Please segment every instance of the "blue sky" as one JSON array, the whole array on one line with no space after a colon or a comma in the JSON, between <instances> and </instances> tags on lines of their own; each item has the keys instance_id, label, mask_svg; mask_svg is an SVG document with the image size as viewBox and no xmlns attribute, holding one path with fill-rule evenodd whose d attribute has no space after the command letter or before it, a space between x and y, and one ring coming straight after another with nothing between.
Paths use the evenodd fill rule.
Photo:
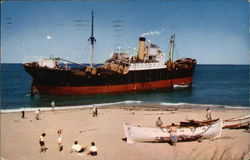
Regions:
<instances>
[{"instance_id":1,"label":"blue sky","mask_svg":"<svg viewBox=\"0 0 250 160\"><path fill-rule=\"evenodd\" d=\"M175 59L185 57L196 58L199 64L249 64L249 3L245 0L211 0L163 0L155 1L151 0L141 1L110 1L10 1L1 3L1 63L21 63L35 60L51 56L63 58L80 63L87 63L90 61L89 54L90 49L88 39L90 35L91 10L94 9L94 35L97 40L94 56L94 63L101 63L111 56L111 51L118 50L118 46L122 49L131 48L130 52L131 56L134 47L138 48L138 39L142 34L148 39L162 48L164 52L168 51L168 46L170 33L175 33L176 37Z\"/></svg>"}]
</instances>

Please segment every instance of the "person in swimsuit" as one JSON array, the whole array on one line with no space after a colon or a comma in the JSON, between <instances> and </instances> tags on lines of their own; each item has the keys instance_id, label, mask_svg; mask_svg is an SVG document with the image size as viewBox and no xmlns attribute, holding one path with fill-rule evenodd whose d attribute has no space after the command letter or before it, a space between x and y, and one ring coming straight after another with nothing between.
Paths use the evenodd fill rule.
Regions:
<instances>
[{"instance_id":1,"label":"person in swimsuit","mask_svg":"<svg viewBox=\"0 0 250 160\"><path fill-rule=\"evenodd\" d=\"M59 152L62 151L62 129L60 129L57 131L58 137L57 141L58 147Z\"/></svg>"},{"instance_id":2,"label":"person in swimsuit","mask_svg":"<svg viewBox=\"0 0 250 160\"><path fill-rule=\"evenodd\" d=\"M208 108L206 109L207 113L206 116L207 120L212 120L211 114L211 110Z\"/></svg>"},{"instance_id":3,"label":"person in swimsuit","mask_svg":"<svg viewBox=\"0 0 250 160\"><path fill-rule=\"evenodd\" d=\"M178 138L176 134L177 130L177 128L173 122L171 126L169 129L170 136L171 138L171 142L173 146L176 146L176 142L178 141Z\"/></svg>"},{"instance_id":4,"label":"person in swimsuit","mask_svg":"<svg viewBox=\"0 0 250 160\"><path fill-rule=\"evenodd\" d=\"M35 112L35 119L38 120L39 120L40 110L41 109L37 109Z\"/></svg>"},{"instance_id":5,"label":"person in swimsuit","mask_svg":"<svg viewBox=\"0 0 250 160\"><path fill-rule=\"evenodd\" d=\"M93 105L93 117L97 117L98 115L98 111L95 105Z\"/></svg>"},{"instance_id":6,"label":"person in swimsuit","mask_svg":"<svg viewBox=\"0 0 250 160\"><path fill-rule=\"evenodd\" d=\"M54 99L51 103L52 109L53 112L54 110L55 104Z\"/></svg>"},{"instance_id":7,"label":"person in swimsuit","mask_svg":"<svg viewBox=\"0 0 250 160\"><path fill-rule=\"evenodd\" d=\"M43 152L45 152L46 151L45 144L44 140L46 135L45 133L42 133L39 139L40 149L40 153Z\"/></svg>"}]
</instances>

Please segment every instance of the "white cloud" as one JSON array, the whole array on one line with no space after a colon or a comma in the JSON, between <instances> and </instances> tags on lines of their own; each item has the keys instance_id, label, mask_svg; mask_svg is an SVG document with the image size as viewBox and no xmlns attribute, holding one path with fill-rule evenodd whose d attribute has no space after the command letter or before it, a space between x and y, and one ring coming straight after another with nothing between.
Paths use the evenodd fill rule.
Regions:
<instances>
[{"instance_id":1,"label":"white cloud","mask_svg":"<svg viewBox=\"0 0 250 160\"><path fill-rule=\"evenodd\" d=\"M47 35L46 39L50 40L50 39L54 38L50 35Z\"/></svg>"},{"instance_id":2,"label":"white cloud","mask_svg":"<svg viewBox=\"0 0 250 160\"><path fill-rule=\"evenodd\" d=\"M140 35L144 37L145 36L149 36L160 35L162 33L158 31L148 31L150 32L143 33Z\"/></svg>"}]
</instances>

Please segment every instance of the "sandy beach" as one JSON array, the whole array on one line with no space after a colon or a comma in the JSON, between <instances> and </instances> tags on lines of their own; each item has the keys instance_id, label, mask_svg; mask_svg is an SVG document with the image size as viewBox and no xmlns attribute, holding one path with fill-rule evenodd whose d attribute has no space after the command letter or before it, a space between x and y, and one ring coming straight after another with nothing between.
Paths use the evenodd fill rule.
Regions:
<instances>
[{"instance_id":1,"label":"sandy beach","mask_svg":"<svg viewBox=\"0 0 250 160\"><path fill-rule=\"evenodd\" d=\"M205 120L206 108L187 109L178 107L163 107L159 105L122 105L98 107L98 117L92 117L92 108L60 110L50 111L41 111L40 120L35 120L34 112L25 112L25 118L22 120L20 112L6 113L1 113L1 158L9 160L77 160L83 159L88 160L96 159L101 160L178 160L225 160L233 160L242 159L242 156L250 152L250 133L243 129L223 129L221 137L214 140L204 140L201 142L196 141L188 142L179 142L175 147L167 143L142 143L128 144L122 139L125 138L123 127L124 122L131 124L150 126L155 126L155 122L160 115L164 125L170 125L172 122L177 123L186 119ZM83 146L89 145L94 140L98 149L98 155L94 157L87 156L86 152L80 153L70 153L71 146L76 139ZM244 115L249 114L249 110L223 109L217 109L211 108L212 112L212 118L218 118L227 119ZM39 153L39 138L42 133L46 133L45 143L48 150L44 153ZM62 140L63 149L60 153L57 148L57 129L63 129Z\"/></svg>"}]
</instances>

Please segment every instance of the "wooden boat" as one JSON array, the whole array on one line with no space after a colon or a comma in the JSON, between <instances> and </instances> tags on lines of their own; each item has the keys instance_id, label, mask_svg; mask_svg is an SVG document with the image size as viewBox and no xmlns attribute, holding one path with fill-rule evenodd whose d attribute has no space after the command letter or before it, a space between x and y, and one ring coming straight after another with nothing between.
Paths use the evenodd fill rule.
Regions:
<instances>
[{"instance_id":1,"label":"wooden boat","mask_svg":"<svg viewBox=\"0 0 250 160\"><path fill-rule=\"evenodd\" d=\"M125 135L127 139L127 143L144 142L170 142L171 138L169 130L169 128L165 127L166 128L147 127L143 127L139 126L129 125L125 123L124 126ZM222 129L222 120L220 119L218 120L212 124L204 126L196 127L183 127L177 126L177 131L174 136L177 136L177 140L180 141L185 141L196 140L200 138L205 139L215 138L220 137Z\"/></svg>"},{"instance_id":2,"label":"wooden boat","mask_svg":"<svg viewBox=\"0 0 250 160\"><path fill-rule=\"evenodd\" d=\"M198 127L212 124L219 120L219 118L211 120L199 121L195 120L191 119L192 120L181 121L180 123L180 127Z\"/></svg>"},{"instance_id":3,"label":"wooden boat","mask_svg":"<svg viewBox=\"0 0 250 160\"><path fill-rule=\"evenodd\" d=\"M234 118L228 119L223 121L223 128L236 128L234 129L248 127L250 126L250 114L247 114L249 115Z\"/></svg>"}]
</instances>

